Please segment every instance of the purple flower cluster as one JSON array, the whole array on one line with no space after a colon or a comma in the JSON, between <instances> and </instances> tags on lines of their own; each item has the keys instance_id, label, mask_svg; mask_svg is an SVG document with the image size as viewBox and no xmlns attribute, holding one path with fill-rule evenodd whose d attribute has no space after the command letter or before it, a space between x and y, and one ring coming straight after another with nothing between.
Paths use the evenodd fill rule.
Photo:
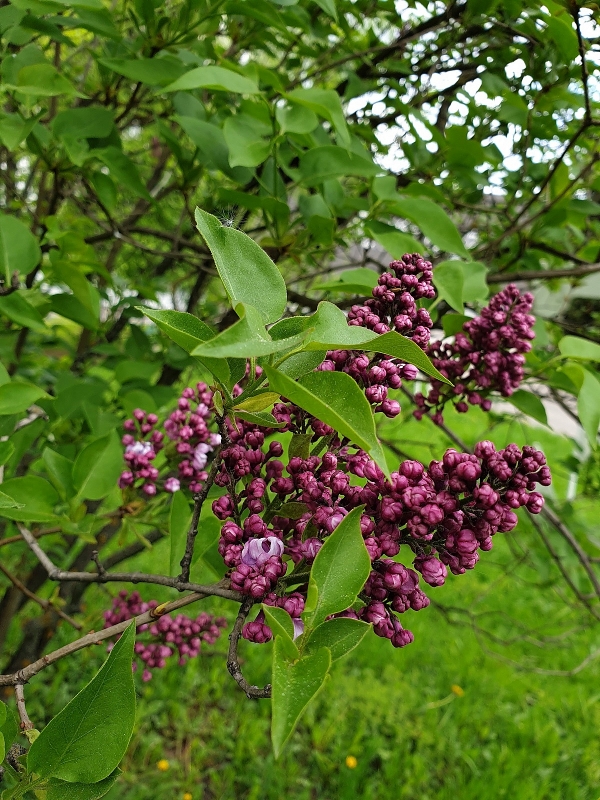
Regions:
<instances>
[{"instance_id":1,"label":"purple flower cluster","mask_svg":"<svg viewBox=\"0 0 600 800\"><path fill-rule=\"evenodd\" d=\"M453 342L438 341L429 346L426 351L436 368L455 385L449 386L433 379L428 396L417 394L415 398L418 406L414 413L419 420L427 411L434 410L433 421L440 424L443 420L442 410L446 402L453 401L458 412L467 412L468 404L481 406L487 412L491 407L490 393L497 392L508 398L519 386L524 376L525 355L531 348L531 341L535 335L532 328L535 319L530 313L534 297L529 293L521 294L516 286L510 285L492 298L479 316L465 323L463 331L457 334Z\"/></svg>"},{"instance_id":2,"label":"purple flower cluster","mask_svg":"<svg viewBox=\"0 0 600 800\"><path fill-rule=\"evenodd\" d=\"M213 502L213 512L224 521L218 549L230 571L231 587L262 602L276 592L286 591L278 581L287 571L286 555L295 564L296 574L308 570L323 543L351 509L364 504L360 527L374 567L361 595L364 607L347 612L373 624L376 633L389 639L395 647L412 642L412 634L402 628L395 614L425 608L430 602L419 586L419 573L429 586L443 586L448 568L456 575L473 568L479 559L478 550L490 550L495 532L512 530L518 522L514 510L522 506L537 514L543 506L543 497L534 490L537 484L550 485L550 473L542 453L529 446L521 450L514 444L498 452L491 442L479 442L474 455L448 450L441 461L432 461L428 469L416 461L404 461L388 481L378 466L362 451L345 448L304 459L294 456L285 467L280 460L269 460L263 478L253 477L246 486L251 487L260 480L260 504L270 510L268 523L257 513L251 513L239 524L233 518L237 512L230 494ZM262 615L244 628L243 635L255 642L269 641L270 632ZM400 552L403 544L411 551L414 570L394 560ZM248 488L242 490L248 503Z\"/></svg>"},{"instance_id":3,"label":"purple flower cluster","mask_svg":"<svg viewBox=\"0 0 600 800\"><path fill-rule=\"evenodd\" d=\"M179 665L184 665L187 659L196 657L200 652L202 643L213 644L220 637L221 629L227 625L225 618L216 618L209 614L203 612L193 620L182 614L173 617L166 615L159 617L156 622L138 627L138 634L146 634L141 642L139 635L134 647L135 656L144 664L143 681L149 681L152 677L150 670L154 668L164 668L168 659L177 653ZM136 591L130 594L123 589L113 600L112 608L104 613L105 628L130 619L154 608L159 604L155 601L144 602ZM111 644L108 649L112 649L115 644ZM138 664L134 661L134 670Z\"/></svg>"},{"instance_id":4,"label":"purple flower cluster","mask_svg":"<svg viewBox=\"0 0 600 800\"><path fill-rule=\"evenodd\" d=\"M220 442L220 434L209 431L208 424L212 416L212 393L205 383L197 383L195 390L190 387L183 390L176 410L172 412L163 425L164 433L156 429L158 415L137 409L133 413L133 419L126 420L123 426L126 432L121 440L125 447L124 458L129 468L122 472L119 481L120 488L134 487L136 483L142 482L142 491L149 496L156 495L159 470L151 464L159 451L165 447L165 433L172 444L167 445L167 454L177 459L178 478L172 475L165 478L162 484L164 490L171 493L178 491L182 484L188 486L192 492L199 492L208 474L205 469L209 456Z\"/></svg>"},{"instance_id":5,"label":"purple flower cluster","mask_svg":"<svg viewBox=\"0 0 600 800\"><path fill-rule=\"evenodd\" d=\"M432 282L432 265L417 254L403 256L402 260L390 262L391 272L382 273L372 293L373 297L365 301L364 305L354 305L348 313L348 325L364 327L378 334L396 331L411 339L423 349L428 345L432 320L426 309L417 307L419 299L431 299L436 295ZM388 398L388 389L400 389L403 380L414 380L417 376L417 370L414 366L379 354L370 355L355 351L338 350L329 352L318 370L343 371L350 375L365 391L366 396L376 412L380 412L391 418L397 417L401 410L398 400Z\"/></svg>"},{"instance_id":6,"label":"purple flower cluster","mask_svg":"<svg viewBox=\"0 0 600 800\"><path fill-rule=\"evenodd\" d=\"M146 412L141 409L136 409L133 413L133 419L126 420L123 427L127 433L122 437L122 442L125 446L124 459L127 463L128 469L122 472L119 481L119 487L124 488L132 486L137 482L142 482L142 491L150 497L157 493L156 481L159 475L159 470L150 463L155 459L158 452L163 448L164 434L154 428L159 420L156 414Z\"/></svg>"}]
</instances>

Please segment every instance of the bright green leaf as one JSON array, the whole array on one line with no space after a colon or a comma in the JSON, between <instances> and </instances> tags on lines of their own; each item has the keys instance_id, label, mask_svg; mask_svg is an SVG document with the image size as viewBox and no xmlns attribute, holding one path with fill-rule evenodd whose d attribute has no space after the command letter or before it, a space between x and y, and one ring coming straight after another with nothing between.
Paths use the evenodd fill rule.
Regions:
<instances>
[{"instance_id":1,"label":"bright green leaf","mask_svg":"<svg viewBox=\"0 0 600 800\"><path fill-rule=\"evenodd\" d=\"M28 522L52 522L57 520L53 510L59 499L58 495L48 480L32 475L21 477L12 478L3 482L2 487L3 494L9 497L18 507L9 508L5 506L0 506L0 516L10 519Z\"/></svg>"},{"instance_id":2,"label":"bright green leaf","mask_svg":"<svg viewBox=\"0 0 600 800\"><path fill-rule=\"evenodd\" d=\"M545 425L548 425L546 410L540 398L536 395L523 389L519 389L512 394L507 400L518 409L529 416Z\"/></svg>"},{"instance_id":3,"label":"bright green leaf","mask_svg":"<svg viewBox=\"0 0 600 800\"><path fill-rule=\"evenodd\" d=\"M352 510L339 524L325 542L319 551L311 569L308 594L303 618L309 630L321 625L328 616L346 610L355 602L371 571L371 560L364 543L360 523L363 506Z\"/></svg>"},{"instance_id":4,"label":"bright green leaf","mask_svg":"<svg viewBox=\"0 0 600 800\"><path fill-rule=\"evenodd\" d=\"M46 398L50 396L42 389L29 383L15 382L0 385L0 416L24 412L39 399Z\"/></svg>"},{"instance_id":5,"label":"bright green leaf","mask_svg":"<svg viewBox=\"0 0 600 800\"><path fill-rule=\"evenodd\" d=\"M435 267L433 274L433 282L440 297L447 302L449 306L461 314L463 313L463 300L464 272L463 265L457 261L446 261Z\"/></svg>"},{"instance_id":6,"label":"bright green leaf","mask_svg":"<svg viewBox=\"0 0 600 800\"><path fill-rule=\"evenodd\" d=\"M600 345L590 340L579 337L567 335L563 337L558 344L559 351L565 357L583 360L587 360L600 362Z\"/></svg>"},{"instance_id":7,"label":"bright green leaf","mask_svg":"<svg viewBox=\"0 0 600 800\"><path fill-rule=\"evenodd\" d=\"M298 383L277 370L266 366L265 371L269 381L269 388L278 392L334 429L370 454L382 470L388 475L388 468L382 448L377 438L372 410L363 392L355 381L348 374L333 372L317 372L306 374Z\"/></svg>"},{"instance_id":8,"label":"bright green leaf","mask_svg":"<svg viewBox=\"0 0 600 800\"><path fill-rule=\"evenodd\" d=\"M323 685L331 663L331 656L328 650L324 648L291 664L286 656L285 647L281 637L277 637L273 649L272 694L272 723L271 734L275 759L279 758L285 744L291 735L301 715Z\"/></svg>"},{"instance_id":9,"label":"bright green leaf","mask_svg":"<svg viewBox=\"0 0 600 800\"><path fill-rule=\"evenodd\" d=\"M113 490L118 480L121 471L124 467L122 446L115 430L108 435L98 439L85 447L79 454L74 464L73 471L73 482L79 499L99 500L103 498Z\"/></svg>"},{"instance_id":10,"label":"bright green leaf","mask_svg":"<svg viewBox=\"0 0 600 800\"><path fill-rule=\"evenodd\" d=\"M262 607L266 620L267 625L271 628L274 637L279 637L281 641L280 645L284 655L288 660L292 661L299 658L299 652L297 647L293 640L294 636L294 629L292 619L284 609L263 604Z\"/></svg>"},{"instance_id":11,"label":"bright green leaf","mask_svg":"<svg viewBox=\"0 0 600 800\"><path fill-rule=\"evenodd\" d=\"M120 770L116 769L109 776L98 782L92 783L73 783L52 778L48 781L45 800L98 800L106 795L112 787L120 774Z\"/></svg>"},{"instance_id":12,"label":"bright green leaf","mask_svg":"<svg viewBox=\"0 0 600 800\"><path fill-rule=\"evenodd\" d=\"M260 90L253 81L231 70L216 66L203 66L191 70L164 88L161 92L187 91L202 88L241 94L258 94Z\"/></svg>"},{"instance_id":13,"label":"bright green leaf","mask_svg":"<svg viewBox=\"0 0 600 800\"><path fill-rule=\"evenodd\" d=\"M339 617L324 622L313 630L307 643L308 651L313 651L325 647L330 650L332 661L340 659L360 644L365 635L369 632L371 626L363 621L349 618Z\"/></svg>"},{"instance_id":14,"label":"bright green leaf","mask_svg":"<svg viewBox=\"0 0 600 800\"><path fill-rule=\"evenodd\" d=\"M135 636L135 626L132 622L113 648L107 660L89 684L75 696L59 714L51 720L30 748L27 760L28 771L43 777L52 777L71 782L94 783L104 780L114 772L124 755L132 733L135 717L135 694L132 669L133 648Z\"/></svg>"},{"instance_id":15,"label":"bright green leaf","mask_svg":"<svg viewBox=\"0 0 600 800\"><path fill-rule=\"evenodd\" d=\"M12 216L0 212L0 270L3 274L7 285L11 283L13 273L29 274L38 264L42 255L36 238L24 223Z\"/></svg>"},{"instance_id":16,"label":"bright green leaf","mask_svg":"<svg viewBox=\"0 0 600 800\"><path fill-rule=\"evenodd\" d=\"M212 253L215 264L233 306L244 303L258 309L266 323L274 322L282 316L287 302L287 294L284 280L274 263L255 241L241 231L221 226L217 218L197 207L195 215L198 229Z\"/></svg>"},{"instance_id":17,"label":"bright green leaf","mask_svg":"<svg viewBox=\"0 0 600 800\"><path fill-rule=\"evenodd\" d=\"M338 177L355 176L370 177L378 174L382 170L377 165L363 157L340 147L329 145L325 145L308 150L300 159L300 170L303 183L310 186L322 183L327 180Z\"/></svg>"},{"instance_id":18,"label":"bright green leaf","mask_svg":"<svg viewBox=\"0 0 600 800\"><path fill-rule=\"evenodd\" d=\"M292 102L308 108L331 123L339 137L339 141L347 148L350 144L350 138L339 94L334 89L312 88L299 88L287 93L285 97ZM332 0L324 0L328 2L335 10Z\"/></svg>"},{"instance_id":19,"label":"bright green leaf","mask_svg":"<svg viewBox=\"0 0 600 800\"><path fill-rule=\"evenodd\" d=\"M411 197L395 200L389 204L390 209L400 216L413 222L432 243L442 250L468 258L469 254L455 225L445 211L431 200L421 197Z\"/></svg>"}]
</instances>

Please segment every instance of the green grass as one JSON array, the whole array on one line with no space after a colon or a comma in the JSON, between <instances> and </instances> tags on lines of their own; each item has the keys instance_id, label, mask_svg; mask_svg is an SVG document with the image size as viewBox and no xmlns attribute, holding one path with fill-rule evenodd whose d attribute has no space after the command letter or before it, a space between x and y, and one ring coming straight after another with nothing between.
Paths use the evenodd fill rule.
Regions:
<instances>
[{"instance_id":1,"label":"green grass","mask_svg":"<svg viewBox=\"0 0 600 800\"><path fill-rule=\"evenodd\" d=\"M581 609L572 609L561 600L539 568L523 567L513 574L510 568L515 563L506 538L497 537L497 545L472 574L452 578L446 587L429 592L435 601L464 610L452 616L467 621L469 611L494 636L511 641L507 645L476 632L471 625L451 625L436 607L405 615L405 625L415 632L415 643L399 651L372 635L348 657L337 664L328 683L305 715L279 763L274 762L269 745L269 702L248 702L225 671L225 639L183 669L174 666L157 673L149 684L139 684L138 722L119 782L108 796L109 800L170 800L191 792L193 800L354 800L413 800L478 800L497 797L513 800L597 800L600 796L600 659L572 677L551 676L513 666L508 660L539 669L570 670L600 645L600 630L589 623ZM103 660L104 650L99 648L55 669L29 688L30 715L36 720L54 714ZM241 653L247 676L256 683L269 681L270 646L243 644ZM88 613L107 605L106 596L97 595ZM357 757L356 769L345 766L348 754ZM159 759L169 760L167 772L156 769ZM465 694L453 693L451 686L459 686ZM490 646L498 655L487 655Z\"/></svg>"}]
</instances>

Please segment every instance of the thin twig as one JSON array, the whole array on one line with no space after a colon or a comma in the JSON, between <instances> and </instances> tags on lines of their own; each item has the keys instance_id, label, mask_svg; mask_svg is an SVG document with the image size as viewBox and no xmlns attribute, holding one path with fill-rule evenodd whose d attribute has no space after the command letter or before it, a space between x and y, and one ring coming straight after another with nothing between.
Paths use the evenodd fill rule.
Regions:
<instances>
[{"instance_id":1,"label":"thin twig","mask_svg":"<svg viewBox=\"0 0 600 800\"><path fill-rule=\"evenodd\" d=\"M31 721L26 710L25 700L23 687L23 683L17 683L14 687L17 709L20 720L20 727L23 732L34 729L34 725Z\"/></svg>"},{"instance_id":2,"label":"thin twig","mask_svg":"<svg viewBox=\"0 0 600 800\"><path fill-rule=\"evenodd\" d=\"M262 688L249 684L242 674L237 651L242 629L248 614L254 603L253 598L247 598L242 604L230 635L229 638L230 642L227 661L227 668L234 679L249 699L263 699L271 697L271 686L269 684Z\"/></svg>"},{"instance_id":3,"label":"thin twig","mask_svg":"<svg viewBox=\"0 0 600 800\"><path fill-rule=\"evenodd\" d=\"M195 542L198 531L198 526L201 513L204 503L212 486L221 462L220 455L220 448L218 448L215 454L207 479L202 487L202 491L194 495L194 508L190 527L187 534L185 552L180 563L181 568L180 581L185 582L189 580Z\"/></svg>"},{"instance_id":4,"label":"thin twig","mask_svg":"<svg viewBox=\"0 0 600 800\"><path fill-rule=\"evenodd\" d=\"M49 601L40 597L31 591L0 562L0 570L11 582L19 591L42 607L45 611L53 611L77 630L82 630L82 625L71 617L55 606Z\"/></svg>"},{"instance_id":5,"label":"thin twig","mask_svg":"<svg viewBox=\"0 0 600 800\"><path fill-rule=\"evenodd\" d=\"M168 576L134 572L113 573L107 572L100 574L93 572L79 572L58 569L38 544L32 534L24 526L19 524L18 526L22 536L47 572L50 580L61 582L104 583L110 582L143 583L166 586L181 591L191 591L200 593L204 596L217 596L238 602L243 601L243 596L234 590L228 589L219 583L208 585L202 585L182 581Z\"/></svg>"}]
</instances>

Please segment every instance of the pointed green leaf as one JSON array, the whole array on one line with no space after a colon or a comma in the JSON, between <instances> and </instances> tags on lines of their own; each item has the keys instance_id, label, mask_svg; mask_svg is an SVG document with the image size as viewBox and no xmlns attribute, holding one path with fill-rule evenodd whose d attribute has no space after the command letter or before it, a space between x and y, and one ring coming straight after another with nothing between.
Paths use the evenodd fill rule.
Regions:
<instances>
[{"instance_id":1,"label":"pointed green leaf","mask_svg":"<svg viewBox=\"0 0 600 800\"><path fill-rule=\"evenodd\" d=\"M234 307L241 303L250 305L259 310L265 323L276 322L283 314L288 299L284 280L276 266L269 257L254 240L242 232L232 228L223 227L217 218L197 208L195 214L197 226L212 254L219 274Z\"/></svg>"},{"instance_id":2,"label":"pointed green leaf","mask_svg":"<svg viewBox=\"0 0 600 800\"><path fill-rule=\"evenodd\" d=\"M0 270L3 274L7 285L11 284L11 278L14 272L26 274L32 271L40 261L41 253L37 238L31 232L25 224L16 218L0 212Z\"/></svg>"},{"instance_id":3,"label":"pointed green leaf","mask_svg":"<svg viewBox=\"0 0 600 800\"><path fill-rule=\"evenodd\" d=\"M463 300L464 272L462 263L458 261L446 261L436 266L433 272L433 282L440 297L447 302L449 306L459 313L463 314Z\"/></svg>"},{"instance_id":4,"label":"pointed green leaf","mask_svg":"<svg viewBox=\"0 0 600 800\"><path fill-rule=\"evenodd\" d=\"M11 294L0 298L0 314L5 316L16 324L47 335L48 330L40 313L34 305L29 300L30 293L23 290L19 290Z\"/></svg>"},{"instance_id":5,"label":"pointed green leaf","mask_svg":"<svg viewBox=\"0 0 600 800\"><path fill-rule=\"evenodd\" d=\"M297 382L277 370L269 367L265 367L270 389L276 391L336 430L340 434L370 454L385 474L390 474L381 445L377 438L373 413L364 393L350 376L341 372L316 372L307 374Z\"/></svg>"},{"instance_id":6,"label":"pointed green leaf","mask_svg":"<svg viewBox=\"0 0 600 800\"><path fill-rule=\"evenodd\" d=\"M9 507L7 500L0 504L0 516L9 519L24 521L48 522L57 521L53 510L59 499L58 495L48 480L32 475L9 479L2 484L2 493L13 501L14 505Z\"/></svg>"},{"instance_id":7,"label":"pointed green leaf","mask_svg":"<svg viewBox=\"0 0 600 800\"><path fill-rule=\"evenodd\" d=\"M95 441L85 447L79 454L73 466L73 483L77 492L78 499L100 500L110 493L117 483L121 471L124 467L123 460L123 450L117 433L113 430L110 434Z\"/></svg>"},{"instance_id":8,"label":"pointed green leaf","mask_svg":"<svg viewBox=\"0 0 600 800\"><path fill-rule=\"evenodd\" d=\"M371 560L364 543L360 523L363 506L352 510L339 524L326 540L316 557L311 570L307 600L303 617L309 630L317 627L330 615L346 610L355 602L371 571Z\"/></svg>"},{"instance_id":9,"label":"pointed green leaf","mask_svg":"<svg viewBox=\"0 0 600 800\"><path fill-rule=\"evenodd\" d=\"M600 382L596 375L586 369L580 367L583 377L583 381L578 396L578 415L583 428L593 449L597 448L597 441L598 429L600 425Z\"/></svg>"},{"instance_id":10,"label":"pointed green leaf","mask_svg":"<svg viewBox=\"0 0 600 800\"><path fill-rule=\"evenodd\" d=\"M540 398L536 395L523 389L516 390L507 400L519 410L545 425L548 425L546 410Z\"/></svg>"},{"instance_id":11,"label":"pointed green leaf","mask_svg":"<svg viewBox=\"0 0 600 800\"><path fill-rule=\"evenodd\" d=\"M300 88L287 93L285 97L292 102L308 108L331 123L339 137L339 141L347 148L350 144L350 138L340 97L334 89L313 88ZM335 7L330 0L324 0L332 6L331 10L335 11Z\"/></svg>"},{"instance_id":12,"label":"pointed green leaf","mask_svg":"<svg viewBox=\"0 0 600 800\"><path fill-rule=\"evenodd\" d=\"M561 354L565 357L583 360L587 360L600 362L600 344L581 337L571 336L565 336L558 342L558 347Z\"/></svg>"},{"instance_id":13,"label":"pointed green leaf","mask_svg":"<svg viewBox=\"0 0 600 800\"><path fill-rule=\"evenodd\" d=\"M135 694L132 670L133 647L135 636L135 626L133 621L115 645L107 660L89 684L73 698L59 714L51 720L31 746L27 760L28 771L43 777L52 777L71 782L95 783L108 777L114 772L124 755L132 733L135 717Z\"/></svg>"},{"instance_id":14,"label":"pointed green leaf","mask_svg":"<svg viewBox=\"0 0 600 800\"><path fill-rule=\"evenodd\" d=\"M192 355L202 358L208 356L215 358L246 358L263 356L273 353L290 349L301 343L308 335L308 331L299 334L286 339L272 340L265 328L262 315L257 309L245 304L238 304L235 308L241 319L215 337L199 345L192 351Z\"/></svg>"},{"instance_id":15,"label":"pointed green leaf","mask_svg":"<svg viewBox=\"0 0 600 800\"><path fill-rule=\"evenodd\" d=\"M361 156L342 148L331 145L323 145L309 150L300 158L300 170L303 183L309 186L316 185L332 178L340 177L355 176L369 177L377 175L381 170L375 163Z\"/></svg>"},{"instance_id":16,"label":"pointed green leaf","mask_svg":"<svg viewBox=\"0 0 600 800\"><path fill-rule=\"evenodd\" d=\"M332 661L338 660L357 647L372 627L363 621L350 618L339 617L326 621L313 630L307 643L308 652L326 647L330 650Z\"/></svg>"},{"instance_id":17,"label":"pointed green leaf","mask_svg":"<svg viewBox=\"0 0 600 800\"><path fill-rule=\"evenodd\" d=\"M12 382L0 385L0 415L9 415L24 412L34 403L42 398L46 399L50 397L45 391L30 383Z\"/></svg>"},{"instance_id":18,"label":"pointed green leaf","mask_svg":"<svg viewBox=\"0 0 600 800\"><path fill-rule=\"evenodd\" d=\"M231 70L216 66L205 66L193 69L165 87L161 92L186 91L202 88L241 94L258 94L260 90L255 82Z\"/></svg>"},{"instance_id":19,"label":"pointed green leaf","mask_svg":"<svg viewBox=\"0 0 600 800\"><path fill-rule=\"evenodd\" d=\"M287 659L292 660L299 658L299 651L293 640L294 636L294 629L292 619L284 609L263 604L262 607L266 620L267 625L271 628L274 637L280 637L282 650Z\"/></svg>"},{"instance_id":20,"label":"pointed green leaf","mask_svg":"<svg viewBox=\"0 0 600 800\"><path fill-rule=\"evenodd\" d=\"M298 721L310 702L316 695L323 685L331 663L331 656L328 650L324 648L293 663L287 659L282 637L276 637L273 649L272 694L272 722L271 733L274 756L278 759L285 744L291 735Z\"/></svg>"},{"instance_id":21,"label":"pointed green leaf","mask_svg":"<svg viewBox=\"0 0 600 800\"><path fill-rule=\"evenodd\" d=\"M413 222L433 244L442 250L468 258L469 254L455 225L445 211L431 200L421 197L411 197L392 201L389 205L392 212Z\"/></svg>"}]
</instances>

